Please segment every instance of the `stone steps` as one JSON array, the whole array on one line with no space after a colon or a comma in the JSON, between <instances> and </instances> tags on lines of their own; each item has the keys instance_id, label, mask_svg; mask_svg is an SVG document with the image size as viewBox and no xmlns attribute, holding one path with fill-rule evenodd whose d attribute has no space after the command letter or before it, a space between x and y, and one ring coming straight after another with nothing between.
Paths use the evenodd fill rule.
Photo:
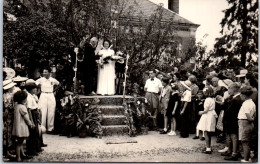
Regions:
<instances>
[{"instance_id":1,"label":"stone steps","mask_svg":"<svg viewBox=\"0 0 260 164\"><path fill-rule=\"evenodd\" d=\"M103 115L101 123L101 125L126 125L125 120L126 122L126 117L123 115Z\"/></svg>"},{"instance_id":2,"label":"stone steps","mask_svg":"<svg viewBox=\"0 0 260 164\"><path fill-rule=\"evenodd\" d=\"M101 110L102 114L107 115L124 115L124 107L120 105L98 105L97 107Z\"/></svg>"},{"instance_id":3,"label":"stone steps","mask_svg":"<svg viewBox=\"0 0 260 164\"><path fill-rule=\"evenodd\" d=\"M107 136L118 135L127 135L128 133L128 126L126 125L102 125L103 132L103 136Z\"/></svg>"},{"instance_id":4,"label":"stone steps","mask_svg":"<svg viewBox=\"0 0 260 164\"><path fill-rule=\"evenodd\" d=\"M120 135L128 135L128 131L129 131L128 127L126 124L126 118L124 115L124 107L122 106L123 102L123 96L121 95L107 96L101 96L97 95L93 96L85 96L79 95L80 99L84 104L88 103L96 98L98 98L100 101L97 107L101 112L102 114L102 119L101 124L103 131L103 136ZM134 101L134 97L130 96L125 96L125 99L127 102Z\"/></svg>"}]
</instances>

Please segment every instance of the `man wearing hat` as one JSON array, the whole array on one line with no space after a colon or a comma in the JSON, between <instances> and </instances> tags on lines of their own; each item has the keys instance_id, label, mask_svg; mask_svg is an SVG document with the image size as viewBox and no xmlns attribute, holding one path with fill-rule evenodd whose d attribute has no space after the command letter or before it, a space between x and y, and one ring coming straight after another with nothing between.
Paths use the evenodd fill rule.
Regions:
<instances>
[{"instance_id":1,"label":"man wearing hat","mask_svg":"<svg viewBox=\"0 0 260 164\"><path fill-rule=\"evenodd\" d=\"M242 84L246 83L245 82L246 73L247 74L249 72L245 69L241 70L240 69L240 74L238 75L236 75L237 81L241 83ZM244 86L244 85L243 84L243 86Z\"/></svg>"},{"instance_id":2,"label":"man wearing hat","mask_svg":"<svg viewBox=\"0 0 260 164\"><path fill-rule=\"evenodd\" d=\"M37 80L36 79L36 84L40 86L41 90L41 94L39 100L39 109L41 110L42 114L42 123L41 125L45 127L47 129L47 133L52 133L54 129L54 118L55 114L56 102L55 98L54 93L60 86L60 83L55 79L49 76L51 71L50 68L43 68L42 71L43 75L44 76Z\"/></svg>"},{"instance_id":3,"label":"man wearing hat","mask_svg":"<svg viewBox=\"0 0 260 164\"><path fill-rule=\"evenodd\" d=\"M159 102L159 93L160 93L163 86L162 85L161 81L157 78L155 76L155 71L149 71L149 77L150 77L146 82L144 89L146 93L145 97L149 103L150 104L150 108L151 112L153 115L154 120L153 121L154 127L156 130L157 126L157 118Z\"/></svg>"}]
</instances>

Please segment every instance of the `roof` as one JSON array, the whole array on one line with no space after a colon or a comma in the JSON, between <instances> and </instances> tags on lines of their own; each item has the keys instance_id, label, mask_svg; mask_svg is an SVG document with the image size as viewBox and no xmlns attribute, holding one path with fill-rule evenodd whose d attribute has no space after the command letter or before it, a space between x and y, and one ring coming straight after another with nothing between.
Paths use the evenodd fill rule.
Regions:
<instances>
[{"instance_id":1,"label":"roof","mask_svg":"<svg viewBox=\"0 0 260 164\"><path fill-rule=\"evenodd\" d=\"M143 18L148 18L153 14L155 13L156 9L158 9L159 5L154 3L149 0L127 0L125 9L134 8L135 12L134 11L134 16L140 16L141 13L142 15ZM183 24L195 26L199 27L198 26L200 25L195 24L192 22L182 17L178 14L173 11L170 10L163 7L163 21L172 20L176 23L179 24ZM119 2L120 4L120 1Z\"/></svg>"}]
</instances>

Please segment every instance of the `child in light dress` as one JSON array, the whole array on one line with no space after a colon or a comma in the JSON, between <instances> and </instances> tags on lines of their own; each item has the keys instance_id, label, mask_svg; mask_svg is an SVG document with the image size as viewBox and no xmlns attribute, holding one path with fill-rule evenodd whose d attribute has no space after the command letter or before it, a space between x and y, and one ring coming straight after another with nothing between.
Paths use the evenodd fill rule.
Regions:
<instances>
[{"instance_id":1,"label":"child in light dress","mask_svg":"<svg viewBox=\"0 0 260 164\"><path fill-rule=\"evenodd\" d=\"M22 145L24 140L28 138L29 134L29 128L34 128L34 126L30 120L29 117L26 106L25 106L27 99L27 93L24 91L17 91L14 95L14 102L18 102L17 103L14 108L15 108L14 113L14 120L12 134L15 138L16 144L16 154L17 162L21 162L23 157L23 159L28 158L28 157L24 152L23 147Z\"/></svg>"},{"instance_id":2,"label":"child in light dress","mask_svg":"<svg viewBox=\"0 0 260 164\"><path fill-rule=\"evenodd\" d=\"M199 130L204 131L206 142L206 149L202 151L204 152L202 153L210 154L212 153L211 146L211 132L215 132L216 121L217 115L215 110L215 106L214 93L213 89L210 87L208 87L203 90L205 97L206 98L204 104L204 111L199 111L199 115L201 115L200 121L199 122L197 126L197 130Z\"/></svg>"}]
</instances>

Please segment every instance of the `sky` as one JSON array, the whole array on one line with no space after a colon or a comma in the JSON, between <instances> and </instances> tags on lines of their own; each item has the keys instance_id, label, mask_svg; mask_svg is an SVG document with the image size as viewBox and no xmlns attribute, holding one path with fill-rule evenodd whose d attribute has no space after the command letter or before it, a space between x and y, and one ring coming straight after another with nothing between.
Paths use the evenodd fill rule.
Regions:
<instances>
[{"instance_id":1,"label":"sky","mask_svg":"<svg viewBox=\"0 0 260 164\"><path fill-rule=\"evenodd\" d=\"M204 45L208 46L207 50L209 50L213 49L215 41L215 37L216 38L222 35L220 33L221 27L220 23L225 14L222 11L228 8L228 3L224 0L179 0L179 15L183 17L196 24L197 24L201 25L199 26L196 32L196 40L197 42L202 40ZM168 6L168 0L151 0L152 2L159 3L163 3L165 8L169 7ZM207 34L209 35L204 35Z\"/></svg>"}]
</instances>

